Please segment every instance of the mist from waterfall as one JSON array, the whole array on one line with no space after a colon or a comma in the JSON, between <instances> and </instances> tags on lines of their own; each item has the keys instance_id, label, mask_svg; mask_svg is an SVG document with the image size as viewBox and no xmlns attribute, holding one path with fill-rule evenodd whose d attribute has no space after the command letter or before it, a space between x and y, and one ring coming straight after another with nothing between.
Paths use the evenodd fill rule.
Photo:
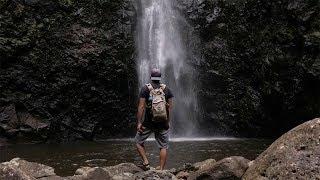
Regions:
<instances>
[{"instance_id":1,"label":"mist from waterfall","mask_svg":"<svg viewBox=\"0 0 320 180\"><path fill-rule=\"evenodd\" d=\"M195 90L196 85L196 74L192 67L187 63L189 58L193 58L191 54L192 50L186 48L186 40L185 36L188 36L188 28L189 26L184 17L180 15L178 10L175 9L175 0L136 0L137 4L137 33L136 40L138 56L137 59L137 69L139 77L139 87L141 87L150 81L150 69L154 67L160 68L162 75L162 83L165 83L172 91L174 95L174 104L173 115L171 118L172 135L181 137L196 136L198 133L198 109L197 94Z\"/></svg>"}]
</instances>

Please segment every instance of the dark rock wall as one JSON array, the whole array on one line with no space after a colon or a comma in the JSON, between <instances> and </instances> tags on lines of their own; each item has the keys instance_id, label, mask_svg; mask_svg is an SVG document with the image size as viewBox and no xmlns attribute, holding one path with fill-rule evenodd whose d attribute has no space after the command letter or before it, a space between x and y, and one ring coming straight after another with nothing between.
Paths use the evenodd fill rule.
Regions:
<instances>
[{"instance_id":1,"label":"dark rock wall","mask_svg":"<svg viewBox=\"0 0 320 180\"><path fill-rule=\"evenodd\" d=\"M105 136L112 135L122 136L126 134L134 119L132 107L135 102L134 98L136 94L136 77L134 57L134 41L133 33L134 13L131 2L102 0L90 1L81 0L77 1L61 1L47 0L43 1L31 0L3 0L0 5L0 64L1 68L0 77L0 106L3 110L12 105L16 106L15 113L26 111L50 124L48 138L60 140L73 140L79 138L92 139L96 134ZM5 127L15 131L20 131L22 124L12 127ZM9 121L2 118L0 124L5 125ZM2 112L1 116L8 116ZM11 133L1 133L7 135Z\"/></svg>"},{"instance_id":2,"label":"dark rock wall","mask_svg":"<svg viewBox=\"0 0 320 180\"><path fill-rule=\"evenodd\" d=\"M320 2L316 0L246 0L234 1L228 0L222 1L205 0L201 1L185 1L184 6L187 18L192 23L199 35L202 42L200 49L203 59L199 66L200 78L203 85L200 92L200 97L204 110L204 123L210 126L213 133L231 134L245 136L277 136L302 122L320 115L320 56L319 52L320 46Z\"/></svg>"},{"instance_id":3,"label":"dark rock wall","mask_svg":"<svg viewBox=\"0 0 320 180\"><path fill-rule=\"evenodd\" d=\"M85 139L114 136L124 136L134 132L136 96L138 87L135 66L135 46L134 42L135 14L133 3L128 0L95 0L89 1L59 0L1 0L0 5L0 131L2 136L24 136L28 132L33 132L42 139L66 140ZM202 130L206 133L245 136L262 136L267 137L276 136L304 121L320 115L320 59L319 55L320 33L319 0L277 0L246 0L240 1L184 0L179 2L179 8L194 28L192 33L200 38L188 43L190 47L197 46L200 61L194 64L198 70L202 86L199 90L199 97L203 110L203 117L199 124L208 128Z\"/></svg>"}]
</instances>

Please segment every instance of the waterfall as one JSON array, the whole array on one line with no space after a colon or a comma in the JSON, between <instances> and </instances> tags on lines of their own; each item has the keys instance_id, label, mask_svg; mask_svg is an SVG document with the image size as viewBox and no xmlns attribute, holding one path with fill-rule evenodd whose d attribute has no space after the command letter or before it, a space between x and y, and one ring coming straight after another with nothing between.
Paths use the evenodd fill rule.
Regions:
<instances>
[{"instance_id":1,"label":"waterfall","mask_svg":"<svg viewBox=\"0 0 320 180\"><path fill-rule=\"evenodd\" d=\"M183 16L180 15L178 10L175 9L175 0L136 0L137 4L137 28L136 43L138 55L137 58L137 69L139 77L139 86L141 87L150 81L150 69L154 67L160 68L162 75L162 83L165 83L172 91L174 95L174 104L173 115L171 118L172 136L195 136L197 133L198 125L197 121L198 117L198 109L197 94L195 90L196 84L196 74L187 61L193 57L189 54L193 51L186 48L186 36L188 36L188 28L189 26Z\"/></svg>"}]
</instances>

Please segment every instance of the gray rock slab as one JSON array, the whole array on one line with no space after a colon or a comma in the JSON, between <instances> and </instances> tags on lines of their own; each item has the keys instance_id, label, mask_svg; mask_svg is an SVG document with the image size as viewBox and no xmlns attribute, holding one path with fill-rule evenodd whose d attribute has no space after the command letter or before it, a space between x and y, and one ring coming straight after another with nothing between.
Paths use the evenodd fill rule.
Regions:
<instances>
[{"instance_id":1,"label":"gray rock slab","mask_svg":"<svg viewBox=\"0 0 320 180\"><path fill-rule=\"evenodd\" d=\"M243 177L244 180L269 179L320 179L320 118L319 118L306 122L296 127L280 137L266 150L252 162L250 166Z\"/></svg>"}]
</instances>

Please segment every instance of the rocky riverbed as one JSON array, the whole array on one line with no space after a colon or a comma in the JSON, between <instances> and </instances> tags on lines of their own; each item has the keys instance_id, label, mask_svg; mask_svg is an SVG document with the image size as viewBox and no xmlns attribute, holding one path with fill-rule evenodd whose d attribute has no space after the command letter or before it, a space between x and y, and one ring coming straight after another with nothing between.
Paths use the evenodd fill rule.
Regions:
<instances>
[{"instance_id":1,"label":"rocky riverbed","mask_svg":"<svg viewBox=\"0 0 320 180\"><path fill-rule=\"evenodd\" d=\"M252 161L239 156L228 157L218 161L212 159L208 159L204 161L192 164L187 163L181 167L174 168L164 171L160 171L152 169L148 171L144 171L136 165L131 163L123 163L115 166L101 167L82 167L76 170L73 176L61 177L56 175L53 168L45 165L26 161L19 158L15 158L8 162L0 163L0 179L12 180L17 179L31 180L35 179L48 180L73 180L94 179L98 180L103 179L123 180L138 179L190 179L242 179L246 180L267 179L320 179L320 152L319 154L320 143L319 139L320 135L320 117L302 124L293 129L282 136L278 139L256 159Z\"/></svg>"}]
</instances>

